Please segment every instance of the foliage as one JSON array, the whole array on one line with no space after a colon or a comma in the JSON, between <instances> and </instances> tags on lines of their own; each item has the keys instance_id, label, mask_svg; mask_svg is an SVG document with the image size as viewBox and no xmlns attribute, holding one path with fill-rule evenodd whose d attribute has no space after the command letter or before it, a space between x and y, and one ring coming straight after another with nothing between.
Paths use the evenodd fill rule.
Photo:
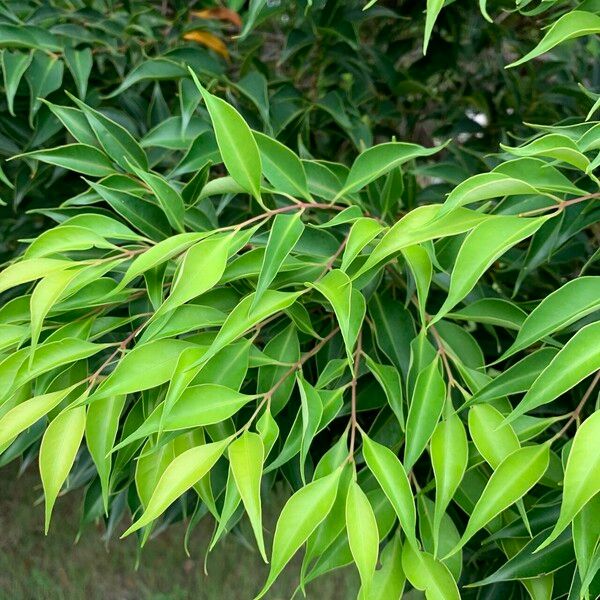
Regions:
<instances>
[{"instance_id":1,"label":"foliage","mask_svg":"<svg viewBox=\"0 0 600 600\"><path fill-rule=\"evenodd\" d=\"M299 587L354 561L361 579L360 598L398 598L410 585L433 599L502 594L531 598L596 597L600 592L600 425L598 405L600 277L597 264L600 124L583 119L591 103L576 85L590 67L590 55L577 41L551 59L544 53L564 41L597 32L598 6L589 1L575 11L566 3L522 4L506 18L528 25L524 33L504 26L498 49L510 40L530 62L501 76L483 59L495 45L457 50L470 22L455 3L408 7L409 25L391 9L332 2L288 9L250 2L239 44L251 45L274 20L287 45L277 68L267 47L250 55L237 80L201 68L182 51L175 75L179 104L149 100L165 85L155 71L142 83L136 74L166 59L153 57L136 64L109 96L127 107L129 93L165 107L154 115L155 129L128 126L92 94L69 94L51 110L69 132L69 144L21 149L20 163L61 177L61 204L43 212L57 223L28 242L23 253L0 273L0 391L0 464L39 457L48 529L55 500L62 490L85 486L84 523L104 518L111 534L128 510L141 546L166 523L186 518L189 533L205 515L216 519L211 549L246 516L258 551L271 567L261 598L299 548L306 546ZM292 493L278 519L271 544L263 532L262 511L278 481L286 481ZM394 35L406 36L405 56L422 49L423 26L432 36L426 53L395 70ZM541 34L529 22L546 8L555 24ZM478 130L466 112L470 102L490 120ZM315 65L308 87L295 94L294 77ZM491 35L501 26L487 24L476 6L471 16ZM359 64L362 31L371 34L368 56ZM547 124L512 127L527 113ZM400 90L418 90L404 101L384 102ZM429 106L425 140L414 131ZM489 81L475 101L463 91ZM470 60L482 70L475 78L460 66ZM496 95L510 81L521 93ZM394 139L401 131L412 131L407 142ZM443 56L450 44L459 59ZM75 182L68 199L63 181ZM483 17L497 7L482 3ZM442 80L452 61L453 79Z\"/></svg>"}]
</instances>

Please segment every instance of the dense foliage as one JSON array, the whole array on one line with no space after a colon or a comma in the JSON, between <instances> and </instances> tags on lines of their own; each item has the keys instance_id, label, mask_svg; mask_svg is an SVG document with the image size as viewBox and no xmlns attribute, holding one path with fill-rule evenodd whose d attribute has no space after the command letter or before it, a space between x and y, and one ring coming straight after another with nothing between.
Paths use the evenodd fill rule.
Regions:
<instances>
[{"instance_id":1,"label":"dense foliage","mask_svg":"<svg viewBox=\"0 0 600 600\"><path fill-rule=\"evenodd\" d=\"M188 536L203 517L215 519L211 549L232 529L250 540L271 567L261 597L297 551L305 546L299 586L353 562L361 578L360 598L396 599L412 586L432 599L488 597L593 598L600 596L600 345L598 252L600 123L592 120L598 104L600 3L524 0L514 9L496 1L465 7L451 1L372 3L322 1L276 4L263 1L217 7L136 3L7 2L0 6L4 108L0 116L0 150L10 158L4 165L6 254L17 254L0 273L0 464L39 461L48 530L56 498L65 491L84 487L82 526L103 519L109 539L128 517L141 546L172 521L187 520ZM263 532L263 504L272 502L281 486L289 493L271 542Z\"/></svg>"}]
</instances>

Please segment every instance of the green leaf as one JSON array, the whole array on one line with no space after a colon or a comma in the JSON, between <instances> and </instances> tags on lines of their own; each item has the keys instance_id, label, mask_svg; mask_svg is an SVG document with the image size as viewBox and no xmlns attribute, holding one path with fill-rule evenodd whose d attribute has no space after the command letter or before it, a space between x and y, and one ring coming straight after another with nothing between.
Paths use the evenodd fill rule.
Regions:
<instances>
[{"instance_id":1,"label":"green leaf","mask_svg":"<svg viewBox=\"0 0 600 600\"><path fill-rule=\"evenodd\" d=\"M578 278L568 282L556 291L542 299L525 320L512 346L502 355L502 360L542 339L562 329L593 312L600 309L600 277L588 276Z\"/></svg>"},{"instance_id":2,"label":"green leaf","mask_svg":"<svg viewBox=\"0 0 600 600\"><path fill-rule=\"evenodd\" d=\"M318 391L311 385L299 374L296 377L300 393L302 424L302 432L300 452L300 473L304 483L305 481L304 465L309 452L310 446L319 428L323 414L323 405Z\"/></svg>"},{"instance_id":3,"label":"green leaf","mask_svg":"<svg viewBox=\"0 0 600 600\"><path fill-rule=\"evenodd\" d=\"M310 284L323 294L330 303L336 315L345 344L347 354L351 363L353 351L365 314L366 307L364 298L361 293L353 288L350 278L342 270L334 269L326 274L320 281Z\"/></svg>"},{"instance_id":4,"label":"green leaf","mask_svg":"<svg viewBox=\"0 0 600 600\"><path fill-rule=\"evenodd\" d=\"M64 64L56 55L47 54L39 51L33 53L33 58L31 63L25 74L25 78L30 89L30 100L29 123L33 126L33 120L41 106L41 99L45 98L51 93L60 88L63 80Z\"/></svg>"},{"instance_id":5,"label":"green leaf","mask_svg":"<svg viewBox=\"0 0 600 600\"><path fill-rule=\"evenodd\" d=\"M563 485L563 496L559 518L553 530L546 540L539 546L536 552L541 550L553 542L590 500L600 492L600 411L596 411L584 421L575 434L566 464Z\"/></svg>"},{"instance_id":6,"label":"green leaf","mask_svg":"<svg viewBox=\"0 0 600 600\"><path fill-rule=\"evenodd\" d=\"M226 439L221 441L202 445L189 449L178 456L168 465L157 483L144 513L125 532L121 537L126 536L148 524L161 515L168 507L175 500L198 482L203 476L207 474L223 453L231 439Z\"/></svg>"},{"instance_id":7,"label":"green leaf","mask_svg":"<svg viewBox=\"0 0 600 600\"><path fill-rule=\"evenodd\" d=\"M260 202L260 186L262 171L261 159L258 147L250 129L236 109L223 100L207 92L190 69L191 74L202 95L212 122L220 152L228 172L238 184Z\"/></svg>"},{"instance_id":8,"label":"green leaf","mask_svg":"<svg viewBox=\"0 0 600 600\"><path fill-rule=\"evenodd\" d=\"M31 63L32 59L32 52L25 53L16 51L12 52L7 49L2 49L0 53L0 59L2 68L5 94L9 113L15 117L14 106L14 98L23 75Z\"/></svg>"},{"instance_id":9,"label":"green leaf","mask_svg":"<svg viewBox=\"0 0 600 600\"><path fill-rule=\"evenodd\" d=\"M110 160L103 152L92 146L86 144L74 143L44 150L31 151L11 158L18 158L29 157L46 163L91 176L101 177L113 174L115 170Z\"/></svg>"},{"instance_id":10,"label":"green leaf","mask_svg":"<svg viewBox=\"0 0 600 600\"><path fill-rule=\"evenodd\" d=\"M489 219L498 218L459 207L443 219L437 220L441 205L425 205L412 210L388 230L362 267L353 276L354 280L383 261L396 254L406 247L433 239L460 234Z\"/></svg>"},{"instance_id":11,"label":"green leaf","mask_svg":"<svg viewBox=\"0 0 600 600\"><path fill-rule=\"evenodd\" d=\"M258 280L252 308L258 304L263 294L278 273L283 263L294 247L300 238L305 228L301 220L302 213L300 211L292 215L280 214L276 215L271 228Z\"/></svg>"},{"instance_id":12,"label":"green leaf","mask_svg":"<svg viewBox=\"0 0 600 600\"><path fill-rule=\"evenodd\" d=\"M437 557L440 527L445 511L459 486L465 473L468 461L468 443L465 428L457 414L453 414L438 424L432 436L430 445L431 461L434 472L436 487L434 518L433 523L434 553Z\"/></svg>"},{"instance_id":13,"label":"green leaf","mask_svg":"<svg viewBox=\"0 0 600 600\"><path fill-rule=\"evenodd\" d=\"M506 457L521 447L519 440L511 425L504 422L504 416L490 404L479 404L472 407L469 411L468 419L469 431L477 449L486 462L495 470Z\"/></svg>"},{"instance_id":14,"label":"green leaf","mask_svg":"<svg viewBox=\"0 0 600 600\"><path fill-rule=\"evenodd\" d=\"M61 122L75 139L78 142L91 146L99 146L97 139L86 118L82 111L72 107L53 104L44 98L43 102Z\"/></svg>"},{"instance_id":15,"label":"green leaf","mask_svg":"<svg viewBox=\"0 0 600 600\"><path fill-rule=\"evenodd\" d=\"M328 514L332 507L336 497L339 480L342 471L341 467L332 473L310 483L296 492L286 503L280 515L277 523L274 537L270 572L264 586L254 600L263 597L286 565Z\"/></svg>"},{"instance_id":16,"label":"green leaf","mask_svg":"<svg viewBox=\"0 0 600 600\"><path fill-rule=\"evenodd\" d=\"M547 52L562 42L579 37L596 33L600 33L600 16L590 12L575 10L561 16L549 29L541 41L535 48L520 59L508 65L507 68L515 67Z\"/></svg>"},{"instance_id":17,"label":"green leaf","mask_svg":"<svg viewBox=\"0 0 600 600\"><path fill-rule=\"evenodd\" d=\"M400 375L397 369L391 366L378 363L374 361L367 355L365 356L367 366L384 391L388 402L398 421L403 432L405 428L402 383Z\"/></svg>"},{"instance_id":18,"label":"green leaf","mask_svg":"<svg viewBox=\"0 0 600 600\"><path fill-rule=\"evenodd\" d=\"M40 472L45 498L45 533L47 534L54 504L62 486L70 471L83 437L86 420L86 410L84 406L68 408L57 416L50 424L46 430L41 443L39 455L39 462Z\"/></svg>"},{"instance_id":19,"label":"green leaf","mask_svg":"<svg viewBox=\"0 0 600 600\"><path fill-rule=\"evenodd\" d=\"M57 406L77 387L78 384L65 389L36 396L17 405L4 414L0 420L0 447L3 447Z\"/></svg>"},{"instance_id":20,"label":"green leaf","mask_svg":"<svg viewBox=\"0 0 600 600\"><path fill-rule=\"evenodd\" d=\"M584 581L593 564L597 543L600 538L600 520L597 518L600 513L600 495L597 494L588 501L573 519L572 530L573 547L577 563L577 567L581 580ZM555 540L548 548L544 549L548 551L559 543L559 540ZM569 539L569 532L567 528L559 538L562 537Z\"/></svg>"},{"instance_id":21,"label":"green leaf","mask_svg":"<svg viewBox=\"0 0 600 600\"><path fill-rule=\"evenodd\" d=\"M110 396L91 403L88 409L85 430L86 445L96 467L100 480L102 491L102 496L105 513L108 514L108 505L110 489L109 484L111 465L111 459L109 455L114 444L119 426L120 418L125 404L126 396Z\"/></svg>"},{"instance_id":22,"label":"green leaf","mask_svg":"<svg viewBox=\"0 0 600 600\"><path fill-rule=\"evenodd\" d=\"M499 216L478 225L467 236L461 246L457 256L452 273L448 295L442 306L431 322L432 324L438 321L470 292L487 269L510 248L537 231L549 217L540 217L529 219L512 216Z\"/></svg>"},{"instance_id":23,"label":"green leaf","mask_svg":"<svg viewBox=\"0 0 600 600\"><path fill-rule=\"evenodd\" d=\"M427 445L435 429L442 412L446 398L446 388L444 380L440 372L438 359L436 358L431 364L423 369L418 375L409 407L406 425L406 439L404 451L404 465L407 470L411 469Z\"/></svg>"},{"instance_id":24,"label":"green leaf","mask_svg":"<svg viewBox=\"0 0 600 600\"><path fill-rule=\"evenodd\" d=\"M582 328L571 338L535 380L521 401L506 419L509 423L518 417L533 409L551 402L591 374L600 369L600 346L597 342L600 334L600 320Z\"/></svg>"},{"instance_id":25,"label":"green leaf","mask_svg":"<svg viewBox=\"0 0 600 600\"><path fill-rule=\"evenodd\" d=\"M395 534L390 541L386 544L381 553L380 560L382 567L375 572L369 595L365 595L359 596L360 600L385 600L398 598L402 598L406 579L402 566L402 546L399 534Z\"/></svg>"},{"instance_id":26,"label":"green leaf","mask_svg":"<svg viewBox=\"0 0 600 600\"><path fill-rule=\"evenodd\" d=\"M430 156L440 151L443 147L425 148L417 144L398 142L389 142L375 146L364 151L357 157L352 166L343 187L337 194L335 199L351 194L363 188L369 183L408 161L418 157Z\"/></svg>"},{"instance_id":27,"label":"green leaf","mask_svg":"<svg viewBox=\"0 0 600 600\"><path fill-rule=\"evenodd\" d=\"M174 61L164 57L160 57L146 60L135 66L125 77L117 88L105 97L110 99L122 94L125 90L138 83L149 80L155 81L177 79L184 77L188 77L189 74L185 67Z\"/></svg>"},{"instance_id":28,"label":"green leaf","mask_svg":"<svg viewBox=\"0 0 600 600\"><path fill-rule=\"evenodd\" d=\"M379 537L377 524L373 510L367 496L355 480L351 480L348 488L345 511L347 532L349 545L360 575L361 587L364 594L369 597L377 562L379 545Z\"/></svg>"},{"instance_id":29,"label":"green leaf","mask_svg":"<svg viewBox=\"0 0 600 600\"><path fill-rule=\"evenodd\" d=\"M93 57L91 48L84 48L81 50L76 50L70 47L65 47L64 54L65 61L75 81L79 98L83 100L86 97L89 78L93 64Z\"/></svg>"},{"instance_id":30,"label":"green leaf","mask_svg":"<svg viewBox=\"0 0 600 600\"><path fill-rule=\"evenodd\" d=\"M367 466L375 477L392 505L410 545L417 547L416 534L416 513L413 496L405 469L394 453L386 447L370 439L363 432L363 453Z\"/></svg>"},{"instance_id":31,"label":"green leaf","mask_svg":"<svg viewBox=\"0 0 600 600\"><path fill-rule=\"evenodd\" d=\"M425 326L426 318L426 305L433 272L433 267L431 259L427 251L421 245L414 245L403 248L402 253L411 272L415 281L417 292L419 311L421 318L421 323Z\"/></svg>"},{"instance_id":32,"label":"green leaf","mask_svg":"<svg viewBox=\"0 0 600 600\"><path fill-rule=\"evenodd\" d=\"M440 12L444 4L444 0L427 0L425 30L423 44L423 54L426 54L433 28Z\"/></svg>"},{"instance_id":33,"label":"green leaf","mask_svg":"<svg viewBox=\"0 0 600 600\"><path fill-rule=\"evenodd\" d=\"M478 531L487 525L491 520L526 494L544 475L549 465L549 445L532 445L517 450L508 456L498 467L491 476L476 503L460 541L450 554L454 553L464 546L469 539Z\"/></svg>"},{"instance_id":34,"label":"green leaf","mask_svg":"<svg viewBox=\"0 0 600 600\"><path fill-rule=\"evenodd\" d=\"M456 583L447 567L441 562L434 559L431 554L420 551L407 543L402 550L402 566L407 579L416 589L425 591L426 600L461 600Z\"/></svg>"},{"instance_id":35,"label":"green leaf","mask_svg":"<svg viewBox=\"0 0 600 600\"><path fill-rule=\"evenodd\" d=\"M265 551L262 527L262 517L260 491L260 486L265 452L261 436L256 433L246 431L228 447L228 453L231 469L241 498L251 523L260 552L265 562L268 562Z\"/></svg>"},{"instance_id":36,"label":"green leaf","mask_svg":"<svg viewBox=\"0 0 600 600\"><path fill-rule=\"evenodd\" d=\"M311 197L308 188L307 179L303 164L294 152L276 140L264 134L254 131L252 133L259 149L264 175L274 187L277 192L282 192L294 197L299 197L310 201Z\"/></svg>"},{"instance_id":37,"label":"green leaf","mask_svg":"<svg viewBox=\"0 0 600 600\"><path fill-rule=\"evenodd\" d=\"M173 282L170 294L154 316L161 315L178 307L213 288L221 278L226 266L230 246L232 241L231 236L214 236L198 242L188 249L183 258Z\"/></svg>"},{"instance_id":38,"label":"green leaf","mask_svg":"<svg viewBox=\"0 0 600 600\"><path fill-rule=\"evenodd\" d=\"M48 258L37 258L39 259L22 260L9 266L0 272L0 293L22 284L30 282L60 271L75 265L72 261Z\"/></svg>"},{"instance_id":39,"label":"green leaf","mask_svg":"<svg viewBox=\"0 0 600 600\"><path fill-rule=\"evenodd\" d=\"M384 228L375 219L363 217L356 220L353 224L348 235L342 259L341 270L346 272L350 265L359 254Z\"/></svg>"}]
</instances>

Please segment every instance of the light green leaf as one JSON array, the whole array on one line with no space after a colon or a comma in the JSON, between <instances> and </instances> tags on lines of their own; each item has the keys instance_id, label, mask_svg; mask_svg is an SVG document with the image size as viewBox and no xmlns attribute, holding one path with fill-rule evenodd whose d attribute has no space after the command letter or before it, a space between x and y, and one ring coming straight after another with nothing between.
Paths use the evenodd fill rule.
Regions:
<instances>
[{"instance_id":1,"label":"light green leaf","mask_svg":"<svg viewBox=\"0 0 600 600\"><path fill-rule=\"evenodd\" d=\"M369 595L359 595L359 600L389 600L402 598L406 579L402 566L402 545L399 533L395 534L390 541L386 544L381 553L380 561L383 566L375 572Z\"/></svg>"},{"instance_id":2,"label":"light green leaf","mask_svg":"<svg viewBox=\"0 0 600 600\"><path fill-rule=\"evenodd\" d=\"M86 445L96 467L100 479L104 509L108 515L109 483L111 464L110 453L115 441L119 425L119 421L125 404L126 396L110 396L91 403L88 409L85 431Z\"/></svg>"},{"instance_id":3,"label":"light green leaf","mask_svg":"<svg viewBox=\"0 0 600 600\"><path fill-rule=\"evenodd\" d=\"M431 460L434 472L436 487L434 518L433 523L434 553L437 557L440 527L445 511L459 486L465 473L468 461L468 443L465 428L457 414L453 414L438 424L432 436L430 446Z\"/></svg>"},{"instance_id":4,"label":"light green leaf","mask_svg":"<svg viewBox=\"0 0 600 600\"><path fill-rule=\"evenodd\" d=\"M211 94L201 85L196 76L190 68L191 74L202 95L211 118L220 152L228 172L233 178L240 185L260 202L260 184L262 172L261 158L257 144L250 129L236 109L223 100Z\"/></svg>"},{"instance_id":5,"label":"light green leaf","mask_svg":"<svg viewBox=\"0 0 600 600\"><path fill-rule=\"evenodd\" d=\"M265 562L268 562L265 551L262 527L262 517L260 491L260 486L265 452L262 439L259 434L246 431L228 447L228 453L231 469L241 498L251 523L260 552Z\"/></svg>"},{"instance_id":6,"label":"light green leaf","mask_svg":"<svg viewBox=\"0 0 600 600\"><path fill-rule=\"evenodd\" d=\"M542 299L525 320L512 346L503 354L502 359L506 358L542 339L562 329L593 312L600 309L600 276L585 276L570 281L554 292Z\"/></svg>"},{"instance_id":7,"label":"light green leaf","mask_svg":"<svg viewBox=\"0 0 600 600\"><path fill-rule=\"evenodd\" d=\"M413 245L405 248L401 251L412 274L416 284L418 302L421 319L421 323L425 326L426 318L426 303L432 278L433 268L431 259L427 251L421 245Z\"/></svg>"},{"instance_id":8,"label":"light green leaf","mask_svg":"<svg viewBox=\"0 0 600 600\"><path fill-rule=\"evenodd\" d=\"M442 412L446 396L446 386L439 369L439 362L437 358L421 371L417 378L409 408L406 424L406 439L404 451L404 465L407 470L411 469L425 448L435 429Z\"/></svg>"},{"instance_id":9,"label":"light green leaf","mask_svg":"<svg viewBox=\"0 0 600 600\"><path fill-rule=\"evenodd\" d=\"M532 445L517 450L508 456L495 470L478 499L460 541L450 554L457 553L475 533L488 524L491 520L526 494L544 475L548 467L550 454L548 445Z\"/></svg>"},{"instance_id":10,"label":"light green leaf","mask_svg":"<svg viewBox=\"0 0 600 600\"><path fill-rule=\"evenodd\" d=\"M62 486L70 471L83 437L86 420L86 410L84 406L80 406L73 408L68 408L57 416L50 424L45 432L40 446L39 459L40 472L45 498L45 533L47 534L54 504Z\"/></svg>"},{"instance_id":11,"label":"light green leaf","mask_svg":"<svg viewBox=\"0 0 600 600\"><path fill-rule=\"evenodd\" d=\"M277 192L281 192L310 201L311 197L309 191L304 167L297 155L288 148L276 140L257 131L253 131L253 136L257 143L265 176L274 187Z\"/></svg>"},{"instance_id":12,"label":"light green leaf","mask_svg":"<svg viewBox=\"0 0 600 600\"><path fill-rule=\"evenodd\" d=\"M552 532L538 548L537 552L547 546L560 535L582 509L594 496L600 492L600 411L596 411L584 421L575 434L566 464L563 486L563 498L559 517Z\"/></svg>"},{"instance_id":13,"label":"light green leaf","mask_svg":"<svg viewBox=\"0 0 600 600\"><path fill-rule=\"evenodd\" d=\"M432 555L414 548L410 544L406 544L403 549L402 556L402 566L407 579L416 589L424 591L427 600L460 600L460 595L455 581L447 567L441 562L434 559Z\"/></svg>"},{"instance_id":14,"label":"light green leaf","mask_svg":"<svg viewBox=\"0 0 600 600\"><path fill-rule=\"evenodd\" d=\"M371 218L363 217L356 220L353 224L348 235L342 259L341 270L345 272L353 261L358 255L384 228L379 222Z\"/></svg>"},{"instance_id":15,"label":"light green leaf","mask_svg":"<svg viewBox=\"0 0 600 600\"><path fill-rule=\"evenodd\" d=\"M438 16L444 4L444 0L427 0L425 30L423 44L423 54L426 54L432 31Z\"/></svg>"},{"instance_id":16,"label":"light green leaf","mask_svg":"<svg viewBox=\"0 0 600 600\"><path fill-rule=\"evenodd\" d=\"M354 561L357 566L360 575L361 585L364 594L369 597L378 558L379 537L377 524L373 510L367 496L355 480L351 480L348 488L345 511L348 540Z\"/></svg>"},{"instance_id":17,"label":"light green leaf","mask_svg":"<svg viewBox=\"0 0 600 600\"><path fill-rule=\"evenodd\" d=\"M47 258L39 258L37 259L23 260L9 266L0 272L0 293L19 285L33 281L75 265L75 263L67 260Z\"/></svg>"},{"instance_id":18,"label":"light green leaf","mask_svg":"<svg viewBox=\"0 0 600 600\"><path fill-rule=\"evenodd\" d=\"M301 220L302 213L300 211L292 215L280 214L276 215L271 228L260 271L252 307L253 309L258 304L263 294L278 273L283 263L294 247L300 238L305 228Z\"/></svg>"},{"instance_id":19,"label":"light green leaf","mask_svg":"<svg viewBox=\"0 0 600 600\"><path fill-rule=\"evenodd\" d=\"M519 440L511 425L504 423L504 416L490 404L479 404L472 407L469 411L468 419L469 431L477 449L486 462L495 470L506 457L521 447Z\"/></svg>"},{"instance_id":20,"label":"light green leaf","mask_svg":"<svg viewBox=\"0 0 600 600\"><path fill-rule=\"evenodd\" d=\"M300 473L304 483L305 481L304 465L312 442L319 428L323 414L323 404L318 391L311 385L307 382L300 373L296 377L300 393L302 424L302 431L300 453Z\"/></svg>"},{"instance_id":21,"label":"light green leaf","mask_svg":"<svg viewBox=\"0 0 600 600\"><path fill-rule=\"evenodd\" d=\"M440 151L443 147L427 148L416 144L401 142L390 142L380 144L366 150L357 157L352 166L343 187L337 194L335 199L358 191L371 182L406 162L418 157L430 156Z\"/></svg>"},{"instance_id":22,"label":"light green leaf","mask_svg":"<svg viewBox=\"0 0 600 600\"><path fill-rule=\"evenodd\" d=\"M121 537L126 536L148 524L162 514L171 503L193 486L208 472L220 457L231 440L226 439L221 441L207 444L192 448L179 455L169 464L160 478L155 488L144 512L137 521L132 524Z\"/></svg>"},{"instance_id":23,"label":"light green leaf","mask_svg":"<svg viewBox=\"0 0 600 600\"><path fill-rule=\"evenodd\" d=\"M507 68L515 67L547 52L562 42L579 37L596 33L600 33L600 16L590 12L581 11L575 10L561 16L549 29L539 44L531 51L520 59L508 65Z\"/></svg>"},{"instance_id":24,"label":"light green leaf","mask_svg":"<svg viewBox=\"0 0 600 600\"><path fill-rule=\"evenodd\" d=\"M363 432L362 436L364 457L368 468L373 474L396 512L402 529L411 545L417 548L416 533L416 513L413 496L405 469L394 453L386 447L370 439Z\"/></svg>"},{"instance_id":25,"label":"light green leaf","mask_svg":"<svg viewBox=\"0 0 600 600\"><path fill-rule=\"evenodd\" d=\"M565 345L535 380L521 401L507 418L507 422L511 422L518 417L533 409L551 402L591 374L600 369L600 344L597 343L600 335L600 320L581 328Z\"/></svg>"},{"instance_id":26,"label":"light green leaf","mask_svg":"<svg viewBox=\"0 0 600 600\"><path fill-rule=\"evenodd\" d=\"M461 246L457 256L452 273L448 295L442 306L431 322L432 324L438 321L469 293L480 278L491 265L510 248L537 231L549 217L539 217L530 219L513 216L500 216L488 221L477 225L467 236Z\"/></svg>"},{"instance_id":27,"label":"light green leaf","mask_svg":"<svg viewBox=\"0 0 600 600\"><path fill-rule=\"evenodd\" d=\"M342 467L332 473L314 481L299 490L288 500L279 517L276 528L274 537L270 572L263 588L255 598L257 600L265 595L277 577L298 550L306 541L328 514L335 500Z\"/></svg>"},{"instance_id":28,"label":"light green leaf","mask_svg":"<svg viewBox=\"0 0 600 600\"><path fill-rule=\"evenodd\" d=\"M397 419L403 432L405 428L402 382L400 374L396 368L391 366L378 363L374 361L368 356L366 356L366 362L367 366L384 391L389 404Z\"/></svg>"}]
</instances>

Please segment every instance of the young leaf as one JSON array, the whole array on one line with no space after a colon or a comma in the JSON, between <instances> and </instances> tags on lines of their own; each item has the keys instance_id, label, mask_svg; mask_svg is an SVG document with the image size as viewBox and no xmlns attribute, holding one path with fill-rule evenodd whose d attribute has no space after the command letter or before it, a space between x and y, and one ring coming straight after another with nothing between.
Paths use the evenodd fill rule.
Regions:
<instances>
[{"instance_id":1,"label":"young leaf","mask_svg":"<svg viewBox=\"0 0 600 600\"><path fill-rule=\"evenodd\" d=\"M538 551L546 547L555 540L589 501L600 492L600 411L596 411L582 423L575 435L568 458L564 476L563 489L563 498L559 517L553 530L546 540L538 547Z\"/></svg>"},{"instance_id":2,"label":"young leaf","mask_svg":"<svg viewBox=\"0 0 600 600\"><path fill-rule=\"evenodd\" d=\"M223 100L211 94L201 85L193 71L189 69L192 77L201 93L211 118L220 152L228 172L238 184L260 202L260 185L262 173L261 159L258 147L250 129L236 109Z\"/></svg>"},{"instance_id":3,"label":"young leaf","mask_svg":"<svg viewBox=\"0 0 600 600\"><path fill-rule=\"evenodd\" d=\"M301 210L293 215L288 215L280 214L276 215L271 228L260 271L252 308L258 304L263 294L280 270L281 266L300 238L304 230L304 225L301 220Z\"/></svg>"},{"instance_id":4,"label":"young leaf","mask_svg":"<svg viewBox=\"0 0 600 600\"><path fill-rule=\"evenodd\" d=\"M323 416L323 405L318 391L304 379L301 375L297 375L297 381L301 399L302 431L300 454L300 472L303 482L305 477L304 468L305 462L313 439L317 432Z\"/></svg>"},{"instance_id":5,"label":"young leaf","mask_svg":"<svg viewBox=\"0 0 600 600\"><path fill-rule=\"evenodd\" d=\"M522 448L509 455L495 470L478 499L471 513L466 529L457 545L448 555L454 554L478 531L487 525L491 520L526 494L544 475L548 467L550 454L548 445L534 445Z\"/></svg>"},{"instance_id":6,"label":"young leaf","mask_svg":"<svg viewBox=\"0 0 600 600\"><path fill-rule=\"evenodd\" d=\"M518 417L533 409L551 402L600 368L600 346L597 342L600 335L600 320L582 328L570 339L535 380L521 401L507 418L507 422L512 422Z\"/></svg>"},{"instance_id":7,"label":"young leaf","mask_svg":"<svg viewBox=\"0 0 600 600\"><path fill-rule=\"evenodd\" d=\"M433 28L439 14L444 4L444 0L427 0L425 27L423 45L423 54L426 54Z\"/></svg>"},{"instance_id":8,"label":"young leaf","mask_svg":"<svg viewBox=\"0 0 600 600\"><path fill-rule=\"evenodd\" d=\"M417 547L416 534L416 514L413 496L405 469L393 452L386 447L370 439L363 432L363 453L367 466L375 477L392 505L410 545Z\"/></svg>"},{"instance_id":9,"label":"young leaf","mask_svg":"<svg viewBox=\"0 0 600 600\"><path fill-rule=\"evenodd\" d=\"M202 445L189 449L178 456L168 465L157 484L143 514L125 532L122 537L126 536L150 523L164 512L170 504L199 481L212 467L220 457L231 440L226 439L221 441Z\"/></svg>"},{"instance_id":10,"label":"young leaf","mask_svg":"<svg viewBox=\"0 0 600 600\"><path fill-rule=\"evenodd\" d=\"M86 420L86 410L84 406L80 406L73 408L68 408L57 416L50 424L46 430L40 447L39 460L40 473L45 495L45 534L48 532L53 507L59 492L71 469L83 437Z\"/></svg>"},{"instance_id":11,"label":"young leaf","mask_svg":"<svg viewBox=\"0 0 600 600\"><path fill-rule=\"evenodd\" d=\"M364 594L369 597L378 558L379 537L377 523L370 503L366 495L356 481L352 480L348 488L345 511L348 540L354 561L360 574L361 588Z\"/></svg>"},{"instance_id":12,"label":"young leaf","mask_svg":"<svg viewBox=\"0 0 600 600\"><path fill-rule=\"evenodd\" d=\"M447 298L431 322L432 324L438 321L469 293L483 274L492 264L496 260L510 248L537 231L549 217L540 217L529 219L511 216L498 216L489 221L480 224L466 237L458 253L451 276L450 287Z\"/></svg>"},{"instance_id":13,"label":"young leaf","mask_svg":"<svg viewBox=\"0 0 600 600\"><path fill-rule=\"evenodd\" d=\"M228 447L228 453L231 469L241 498L251 523L260 552L265 562L268 562L265 551L262 527L262 517L260 493L260 485L265 452L262 439L258 434L246 431Z\"/></svg>"},{"instance_id":14,"label":"young leaf","mask_svg":"<svg viewBox=\"0 0 600 600\"><path fill-rule=\"evenodd\" d=\"M277 577L296 552L305 542L329 513L336 497L339 480L342 471L341 467L332 473L314 481L299 490L288 500L279 517L274 536L270 571L266 582L262 589L254 599L257 600L265 595Z\"/></svg>"},{"instance_id":15,"label":"young leaf","mask_svg":"<svg viewBox=\"0 0 600 600\"><path fill-rule=\"evenodd\" d=\"M435 429L442 412L446 396L446 388L444 380L440 372L437 358L419 373L415 385L406 422L406 440L404 452L404 465L407 470L411 469L425 448Z\"/></svg>"},{"instance_id":16,"label":"young leaf","mask_svg":"<svg viewBox=\"0 0 600 600\"><path fill-rule=\"evenodd\" d=\"M438 424L431 438L430 446L431 460L434 472L436 487L435 505L433 525L434 549L434 555L437 555L440 527L445 511L459 486L465 473L468 461L468 443L465 428L457 414L453 414Z\"/></svg>"},{"instance_id":17,"label":"young leaf","mask_svg":"<svg viewBox=\"0 0 600 600\"><path fill-rule=\"evenodd\" d=\"M365 247L384 229L375 219L364 217L356 220L353 224L351 228L347 239L342 258L341 270L346 271L352 262Z\"/></svg>"}]
</instances>

